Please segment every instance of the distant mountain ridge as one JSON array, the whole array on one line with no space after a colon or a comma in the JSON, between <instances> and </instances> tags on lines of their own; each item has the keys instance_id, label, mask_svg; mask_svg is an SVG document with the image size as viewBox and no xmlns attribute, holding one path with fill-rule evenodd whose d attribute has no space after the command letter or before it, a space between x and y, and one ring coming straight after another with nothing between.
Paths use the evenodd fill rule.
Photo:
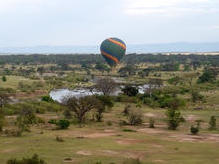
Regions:
<instances>
[{"instance_id":1,"label":"distant mountain ridge","mask_svg":"<svg viewBox=\"0 0 219 164\"><path fill-rule=\"evenodd\" d=\"M145 44L127 45L127 53L157 53L178 52L219 52L219 42L203 43L197 43L177 42L179 43L174 43L154 44ZM62 54L60 53L67 54L99 54L99 46L34 46L32 47L0 47L0 54L36 54L34 53L41 54Z\"/></svg>"}]
</instances>

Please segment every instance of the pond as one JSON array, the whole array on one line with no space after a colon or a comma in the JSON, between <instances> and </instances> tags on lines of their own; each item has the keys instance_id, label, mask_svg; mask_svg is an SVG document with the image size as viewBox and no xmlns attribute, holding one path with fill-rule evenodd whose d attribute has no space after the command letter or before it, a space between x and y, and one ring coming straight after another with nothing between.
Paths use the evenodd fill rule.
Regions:
<instances>
[{"instance_id":1,"label":"pond","mask_svg":"<svg viewBox=\"0 0 219 164\"><path fill-rule=\"evenodd\" d=\"M55 89L50 92L50 94L49 94L52 99L59 102L63 102L61 101L66 97L76 97L76 98L92 95L97 94L101 95L102 93L103 92L93 91L95 90L91 91L90 89L84 88L79 88L71 90L67 89ZM144 85L138 86L139 92L139 93L143 94L145 91L149 86L146 84ZM119 86L121 87L117 89L112 95L119 95L121 93L121 89L125 86Z\"/></svg>"}]
</instances>

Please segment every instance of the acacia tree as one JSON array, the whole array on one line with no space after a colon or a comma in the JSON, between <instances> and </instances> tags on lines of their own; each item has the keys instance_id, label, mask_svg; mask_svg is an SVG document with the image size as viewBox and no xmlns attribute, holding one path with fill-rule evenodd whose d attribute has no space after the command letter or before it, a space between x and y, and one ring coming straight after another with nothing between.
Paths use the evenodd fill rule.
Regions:
<instances>
[{"instance_id":1,"label":"acacia tree","mask_svg":"<svg viewBox=\"0 0 219 164\"><path fill-rule=\"evenodd\" d=\"M86 114L93 109L101 108L102 106L102 104L100 100L99 100L94 96L87 96L85 97L81 97L78 99L74 97L68 98L66 102L67 107L73 112L76 119L78 119L79 124L83 123L85 122Z\"/></svg>"},{"instance_id":2,"label":"acacia tree","mask_svg":"<svg viewBox=\"0 0 219 164\"><path fill-rule=\"evenodd\" d=\"M99 91L103 93L104 95L108 95L112 94L115 90L117 85L116 84L116 83L113 79L109 78L102 78L97 80L95 88Z\"/></svg>"}]
</instances>

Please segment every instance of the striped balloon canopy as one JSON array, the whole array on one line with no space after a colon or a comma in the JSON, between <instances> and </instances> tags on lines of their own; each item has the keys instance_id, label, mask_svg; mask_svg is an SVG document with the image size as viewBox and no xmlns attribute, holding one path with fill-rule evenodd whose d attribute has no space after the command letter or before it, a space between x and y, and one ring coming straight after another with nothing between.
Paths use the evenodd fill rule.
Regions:
<instances>
[{"instance_id":1,"label":"striped balloon canopy","mask_svg":"<svg viewBox=\"0 0 219 164\"><path fill-rule=\"evenodd\" d=\"M126 47L125 43L121 40L117 38L111 38L104 40L102 43L100 48L101 54L104 58L107 63L112 67L115 67L120 61L124 56L126 51Z\"/></svg>"}]
</instances>

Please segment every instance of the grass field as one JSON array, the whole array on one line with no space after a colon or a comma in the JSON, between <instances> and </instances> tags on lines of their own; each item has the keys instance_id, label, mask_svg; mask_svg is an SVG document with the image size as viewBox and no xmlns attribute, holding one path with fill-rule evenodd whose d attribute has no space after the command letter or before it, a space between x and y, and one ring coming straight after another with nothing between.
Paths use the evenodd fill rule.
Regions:
<instances>
[{"instance_id":1,"label":"grass field","mask_svg":"<svg viewBox=\"0 0 219 164\"><path fill-rule=\"evenodd\" d=\"M3 88L11 88L16 89L18 86L19 82L22 82L26 84L30 84L29 85L33 82L35 81L21 76L6 76L7 80L8 81L4 82L1 80L0 81L0 87ZM0 79L2 78L0 75Z\"/></svg>"},{"instance_id":2,"label":"grass field","mask_svg":"<svg viewBox=\"0 0 219 164\"><path fill-rule=\"evenodd\" d=\"M43 133L41 133L41 128L36 126L32 128L30 133L26 133L21 137L0 137L0 155L1 163L5 163L10 158L29 156L31 156L35 153L39 154L44 159L50 164L73 163L92 164L100 161L105 164L112 163L127 163L127 160L134 159L140 159L141 162L147 164L157 163L178 164L214 164L219 163L219 131L208 131L208 122L211 115L219 115L219 110L205 111L182 111L183 116L188 120L180 126L179 130L175 131L168 131L164 119L164 110L160 110L152 109L146 106L141 107L144 112L145 123L143 125L134 127L128 126L119 126L119 120L126 118L121 113L125 104L121 104L117 103L112 111L105 113L104 118L104 122L98 123L88 123L85 127L79 128L78 125L73 125L67 130L51 130L50 126L43 127ZM198 136L190 135L189 129L196 119L201 119L204 121L201 125L202 129ZM156 128L152 129L148 128L148 121L150 117L154 117L156 121L155 124ZM53 113L48 113L43 115L38 115L47 119L57 116ZM56 142L56 136L62 137L64 142ZM124 129L132 129L133 131L126 132ZM107 121L111 121L112 125L107 125Z\"/></svg>"}]
</instances>

